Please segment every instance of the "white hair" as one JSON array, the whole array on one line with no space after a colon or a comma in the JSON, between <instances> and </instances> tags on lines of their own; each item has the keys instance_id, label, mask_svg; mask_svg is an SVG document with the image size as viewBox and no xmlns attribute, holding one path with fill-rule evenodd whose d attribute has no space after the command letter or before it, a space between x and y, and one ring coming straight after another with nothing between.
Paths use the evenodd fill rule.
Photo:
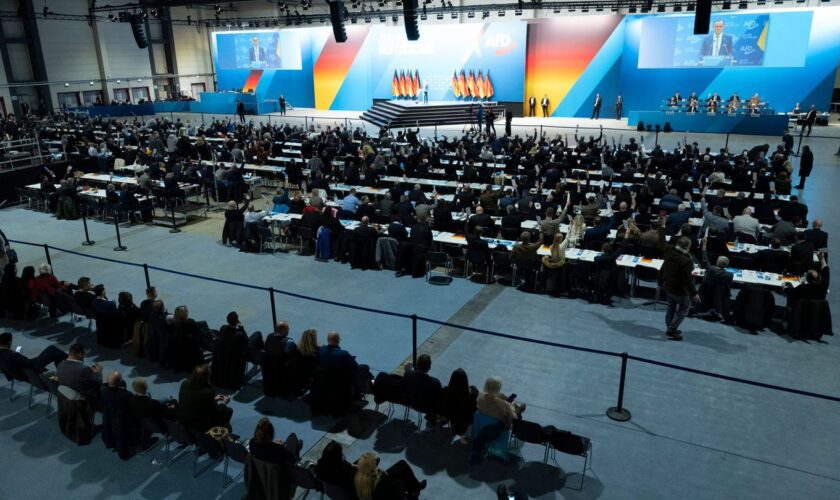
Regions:
<instances>
[{"instance_id":1,"label":"white hair","mask_svg":"<svg viewBox=\"0 0 840 500\"><path fill-rule=\"evenodd\" d=\"M484 392L491 394L498 394L501 390L502 385L502 381L501 377L497 376L491 376L486 379L484 386Z\"/></svg>"}]
</instances>

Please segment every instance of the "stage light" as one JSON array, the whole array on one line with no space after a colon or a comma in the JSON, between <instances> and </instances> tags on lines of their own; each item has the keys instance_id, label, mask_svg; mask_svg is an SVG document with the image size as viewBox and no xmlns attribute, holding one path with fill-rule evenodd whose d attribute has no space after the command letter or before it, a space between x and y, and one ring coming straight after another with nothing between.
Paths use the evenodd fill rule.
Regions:
<instances>
[{"instance_id":1,"label":"stage light","mask_svg":"<svg viewBox=\"0 0 840 500\"><path fill-rule=\"evenodd\" d=\"M223 10L221 6L217 4L215 6L214 4L215 13L218 14L222 13ZM278 7L279 5L281 3L278 3Z\"/></svg>"},{"instance_id":2,"label":"stage light","mask_svg":"<svg viewBox=\"0 0 840 500\"><path fill-rule=\"evenodd\" d=\"M766 0L759 0L757 3L758 6L762 6L766 5Z\"/></svg>"},{"instance_id":3,"label":"stage light","mask_svg":"<svg viewBox=\"0 0 840 500\"><path fill-rule=\"evenodd\" d=\"M386 3L385 0L379 0L378 3L379 7L384 7Z\"/></svg>"},{"instance_id":4,"label":"stage light","mask_svg":"<svg viewBox=\"0 0 840 500\"><path fill-rule=\"evenodd\" d=\"M458 13L456 12L452 12L450 17L453 19L457 19L458 17Z\"/></svg>"},{"instance_id":5,"label":"stage light","mask_svg":"<svg viewBox=\"0 0 840 500\"><path fill-rule=\"evenodd\" d=\"M482 19L486 19L489 18L490 14L489 11L483 11L482 14Z\"/></svg>"},{"instance_id":6,"label":"stage light","mask_svg":"<svg viewBox=\"0 0 840 500\"><path fill-rule=\"evenodd\" d=\"M676 4L673 8L673 12L682 12L682 5L680 4Z\"/></svg>"},{"instance_id":7,"label":"stage light","mask_svg":"<svg viewBox=\"0 0 840 500\"><path fill-rule=\"evenodd\" d=\"M371 22L371 18L369 16L365 16L364 20L366 24Z\"/></svg>"},{"instance_id":8,"label":"stage light","mask_svg":"<svg viewBox=\"0 0 840 500\"><path fill-rule=\"evenodd\" d=\"M731 8L731 2L727 1L724 1L722 5L722 9L725 10L730 10Z\"/></svg>"},{"instance_id":9,"label":"stage light","mask_svg":"<svg viewBox=\"0 0 840 500\"><path fill-rule=\"evenodd\" d=\"M588 7L584 7L581 9L582 13L587 13L589 12L589 8Z\"/></svg>"},{"instance_id":10,"label":"stage light","mask_svg":"<svg viewBox=\"0 0 840 500\"><path fill-rule=\"evenodd\" d=\"M555 7L553 10L554 13L560 13L561 11L562 10L558 7Z\"/></svg>"},{"instance_id":11,"label":"stage light","mask_svg":"<svg viewBox=\"0 0 840 500\"><path fill-rule=\"evenodd\" d=\"M117 22L118 19L116 15L114 14L109 14L108 19L112 22Z\"/></svg>"},{"instance_id":12,"label":"stage light","mask_svg":"<svg viewBox=\"0 0 840 500\"><path fill-rule=\"evenodd\" d=\"M468 18L474 18L475 16L475 12L472 10L470 10L467 15Z\"/></svg>"},{"instance_id":13,"label":"stage light","mask_svg":"<svg viewBox=\"0 0 840 500\"><path fill-rule=\"evenodd\" d=\"M94 81L89 81L89 85L93 86L94 85Z\"/></svg>"},{"instance_id":14,"label":"stage light","mask_svg":"<svg viewBox=\"0 0 840 500\"><path fill-rule=\"evenodd\" d=\"M661 13L664 12L665 12L665 5L663 4L659 4L657 7L657 12Z\"/></svg>"},{"instance_id":15,"label":"stage light","mask_svg":"<svg viewBox=\"0 0 840 500\"><path fill-rule=\"evenodd\" d=\"M397 15L393 15L392 17L392 21L393 23L397 23L398 21L398 17Z\"/></svg>"},{"instance_id":16,"label":"stage light","mask_svg":"<svg viewBox=\"0 0 840 500\"><path fill-rule=\"evenodd\" d=\"M64 84L65 87L69 87L70 84L66 82Z\"/></svg>"},{"instance_id":17,"label":"stage light","mask_svg":"<svg viewBox=\"0 0 840 500\"><path fill-rule=\"evenodd\" d=\"M603 7L598 6L597 8L596 6L596 12L603 12Z\"/></svg>"},{"instance_id":18,"label":"stage light","mask_svg":"<svg viewBox=\"0 0 840 500\"><path fill-rule=\"evenodd\" d=\"M350 20L351 20L351 24L355 24L357 23L357 19L354 15Z\"/></svg>"},{"instance_id":19,"label":"stage light","mask_svg":"<svg viewBox=\"0 0 840 500\"><path fill-rule=\"evenodd\" d=\"M747 2L743 1L741 1L738 6L738 8L743 10L748 8L748 6Z\"/></svg>"},{"instance_id":20,"label":"stage light","mask_svg":"<svg viewBox=\"0 0 840 500\"><path fill-rule=\"evenodd\" d=\"M438 13L436 16L437 19L439 20L443 20L444 16L443 13Z\"/></svg>"},{"instance_id":21,"label":"stage light","mask_svg":"<svg viewBox=\"0 0 840 500\"><path fill-rule=\"evenodd\" d=\"M514 14L517 16L523 15L522 14L522 10L518 8L514 10Z\"/></svg>"},{"instance_id":22,"label":"stage light","mask_svg":"<svg viewBox=\"0 0 840 500\"><path fill-rule=\"evenodd\" d=\"M420 20L425 20L423 21L427 20L427 14L423 13L420 16Z\"/></svg>"},{"instance_id":23,"label":"stage light","mask_svg":"<svg viewBox=\"0 0 840 500\"><path fill-rule=\"evenodd\" d=\"M689 12L694 12L695 10L695 6L693 3L689 3L686 9Z\"/></svg>"},{"instance_id":24,"label":"stage light","mask_svg":"<svg viewBox=\"0 0 840 500\"><path fill-rule=\"evenodd\" d=\"M497 14L499 18L500 17L504 17L505 15L505 11L503 10L499 10Z\"/></svg>"},{"instance_id":25,"label":"stage light","mask_svg":"<svg viewBox=\"0 0 840 500\"><path fill-rule=\"evenodd\" d=\"M379 20L381 23L385 23L386 21L386 17L383 15L381 15L379 16Z\"/></svg>"},{"instance_id":26,"label":"stage light","mask_svg":"<svg viewBox=\"0 0 840 500\"><path fill-rule=\"evenodd\" d=\"M629 13L636 13L637 11L637 7L635 6L631 6L628 10Z\"/></svg>"}]
</instances>

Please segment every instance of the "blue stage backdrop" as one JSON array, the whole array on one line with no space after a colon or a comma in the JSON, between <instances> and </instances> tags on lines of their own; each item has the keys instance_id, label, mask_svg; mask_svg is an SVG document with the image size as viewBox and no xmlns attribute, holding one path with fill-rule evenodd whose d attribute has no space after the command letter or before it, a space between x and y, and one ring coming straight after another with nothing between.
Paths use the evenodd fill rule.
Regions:
<instances>
[{"instance_id":1,"label":"blue stage backdrop","mask_svg":"<svg viewBox=\"0 0 840 500\"><path fill-rule=\"evenodd\" d=\"M411 73L411 84L428 86L430 100L464 99L460 76L463 69L469 89L469 74L486 82L489 71L489 87L477 86L478 92L492 88L492 100L521 102L531 95L549 94L552 116L589 116L594 95L600 92L604 103L603 116L609 116L617 95L623 96L625 117L630 110L658 110L663 99L677 91L685 95L695 92L704 97L715 91L724 97L736 91L744 97L758 92L777 112L789 111L797 102L827 110L840 57L840 7L822 7L814 9L781 9L714 14L710 24L710 36L693 36L693 16L655 15L562 17L542 20L444 25L421 25L421 40L409 43L402 28L377 25L348 25L348 43L336 44L328 27L215 33L214 44L219 91L240 90L250 76L259 78L254 95L261 111L277 109L270 106L282 93L293 106L343 110L365 110L377 99L391 99L403 76ZM714 38L716 27L721 35L717 43ZM416 89L409 88L409 95L417 95Z\"/></svg>"}]
</instances>

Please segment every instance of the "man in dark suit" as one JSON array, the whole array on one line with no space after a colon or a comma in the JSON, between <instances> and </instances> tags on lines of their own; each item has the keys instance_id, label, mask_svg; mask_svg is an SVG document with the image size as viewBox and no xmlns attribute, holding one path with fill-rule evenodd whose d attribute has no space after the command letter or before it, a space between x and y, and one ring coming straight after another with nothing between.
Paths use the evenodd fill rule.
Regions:
<instances>
[{"instance_id":1,"label":"man in dark suit","mask_svg":"<svg viewBox=\"0 0 840 500\"><path fill-rule=\"evenodd\" d=\"M279 101L279 109L281 116L285 116L286 112L286 101L284 96L280 94Z\"/></svg>"},{"instance_id":2,"label":"man in dark suit","mask_svg":"<svg viewBox=\"0 0 840 500\"><path fill-rule=\"evenodd\" d=\"M815 107L816 106L812 104L809 109L805 117L805 125L803 126L808 128L807 136L810 136L811 131L813 126L816 121L817 117L817 112Z\"/></svg>"},{"instance_id":3,"label":"man in dark suit","mask_svg":"<svg viewBox=\"0 0 840 500\"><path fill-rule=\"evenodd\" d=\"M502 217L501 221L501 225L502 229L514 229L519 230L524 217L516 212L516 205L509 205L506 209L506 214Z\"/></svg>"},{"instance_id":4,"label":"man in dark suit","mask_svg":"<svg viewBox=\"0 0 840 500\"><path fill-rule=\"evenodd\" d=\"M343 368L356 369L358 364L354 356L340 347L340 334L336 331L330 331L327 336L327 345L321 346L318 351L318 362L320 366L327 368Z\"/></svg>"},{"instance_id":5,"label":"man in dark suit","mask_svg":"<svg viewBox=\"0 0 840 500\"><path fill-rule=\"evenodd\" d=\"M727 35L723 33L725 25L723 20L717 19L713 25L713 32L705 37L701 46L700 59L701 65L705 56L725 56L732 57L733 53L733 39L732 35Z\"/></svg>"},{"instance_id":6,"label":"man in dark suit","mask_svg":"<svg viewBox=\"0 0 840 500\"><path fill-rule=\"evenodd\" d=\"M755 260L756 264L761 271L780 273L784 273L787 267L790 257L789 252L781 249L781 243L778 239L773 238L769 249L764 249L757 252Z\"/></svg>"},{"instance_id":7,"label":"man in dark suit","mask_svg":"<svg viewBox=\"0 0 840 500\"><path fill-rule=\"evenodd\" d=\"M30 358L12 349L13 339L12 333L5 332L0 335L0 371L8 374L12 377L26 379L22 369L29 369L40 373L45 371L47 366L52 363L56 366L67 358L67 354L61 350L54 346L49 346L42 351L37 357Z\"/></svg>"},{"instance_id":8,"label":"man in dark suit","mask_svg":"<svg viewBox=\"0 0 840 500\"><path fill-rule=\"evenodd\" d=\"M725 256L719 256L715 264L708 266L699 290L704 309L711 310L712 317L719 316L726 322L730 321L731 286L735 275L725 269L729 264L729 259Z\"/></svg>"},{"instance_id":9,"label":"man in dark suit","mask_svg":"<svg viewBox=\"0 0 840 500\"><path fill-rule=\"evenodd\" d=\"M424 217L420 217L417 222L411 228L409 240L416 245L422 245L427 247L431 247L433 243L433 234L426 218Z\"/></svg>"},{"instance_id":10,"label":"man in dark suit","mask_svg":"<svg viewBox=\"0 0 840 500\"><path fill-rule=\"evenodd\" d=\"M99 408L100 391L102 384L102 367L99 363L95 363L89 367L84 365L85 353L85 346L78 343L72 345L69 350L68 356L65 360L58 364L56 372L59 384L73 389L83 395L95 408Z\"/></svg>"},{"instance_id":11,"label":"man in dark suit","mask_svg":"<svg viewBox=\"0 0 840 500\"><path fill-rule=\"evenodd\" d=\"M535 112L536 100L535 96L531 96L529 99L529 117L535 116Z\"/></svg>"},{"instance_id":12,"label":"man in dark suit","mask_svg":"<svg viewBox=\"0 0 840 500\"><path fill-rule=\"evenodd\" d=\"M798 218L799 221L807 221L808 208L806 204L800 203L797 195L791 195L789 202L782 205L779 211L779 217L783 220L793 222L794 218Z\"/></svg>"},{"instance_id":13,"label":"man in dark suit","mask_svg":"<svg viewBox=\"0 0 840 500\"><path fill-rule=\"evenodd\" d=\"M506 108L505 115L505 136L510 137L512 134L512 126L513 112Z\"/></svg>"},{"instance_id":14,"label":"man in dark suit","mask_svg":"<svg viewBox=\"0 0 840 500\"><path fill-rule=\"evenodd\" d=\"M389 236L395 239L399 242L404 241L408 239L408 233L406 228L399 219L399 217L395 215L392 221L388 227L388 236Z\"/></svg>"},{"instance_id":15,"label":"man in dark suit","mask_svg":"<svg viewBox=\"0 0 840 500\"><path fill-rule=\"evenodd\" d=\"M602 103L602 99L599 93L595 95L595 99L593 105L593 110L592 114L591 119L598 119L600 115L600 111Z\"/></svg>"},{"instance_id":16,"label":"man in dark suit","mask_svg":"<svg viewBox=\"0 0 840 500\"><path fill-rule=\"evenodd\" d=\"M807 240L807 235L803 232L797 232L796 237L797 243L790 248L790 262L788 268L791 272L800 276L815 266L813 260L816 249L813 243Z\"/></svg>"},{"instance_id":17,"label":"man in dark suit","mask_svg":"<svg viewBox=\"0 0 840 500\"><path fill-rule=\"evenodd\" d=\"M804 283L794 288L790 283L785 283L784 290L788 297L787 306L793 313L799 300L825 300L828 289L830 278L829 268L825 259L825 254L821 251L819 254L820 270L809 270L806 274Z\"/></svg>"},{"instance_id":18,"label":"man in dark suit","mask_svg":"<svg viewBox=\"0 0 840 500\"><path fill-rule=\"evenodd\" d=\"M615 106L616 116L616 120L620 120L622 116L623 103L622 96L618 94Z\"/></svg>"},{"instance_id":19,"label":"man in dark suit","mask_svg":"<svg viewBox=\"0 0 840 500\"><path fill-rule=\"evenodd\" d=\"M485 213L482 206L478 206L474 215L469 218L467 227L468 233L474 232L477 227L484 227L491 231L494 227L494 222L491 216Z\"/></svg>"},{"instance_id":20,"label":"man in dark suit","mask_svg":"<svg viewBox=\"0 0 840 500\"><path fill-rule=\"evenodd\" d=\"M246 122L245 117L245 106L244 104L241 100L237 100L236 107L236 112L240 119L240 121L243 125Z\"/></svg>"},{"instance_id":21,"label":"man in dark suit","mask_svg":"<svg viewBox=\"0 0 840 500\"><path fill-rule=\"evenodd\" d=\"M205 432L211 428L217 426L227 427L230 431L230 420L234 411L226 405L230 402L230 397L226 395L217 395L210 383L210 367L206 364L200 364L195 367L192 375L182 382L180 386L178 408L177 412L179 421L188 428L200 432Z\"/></svg>"},{"instance_id":22,"label":"man in dark suit","mask_svg":"<svg viewBox=\"0 0 840 500\"><path fill-rule=\"evenodd\" d=\"M550 115L549 114L548 110L550 101L546 94L545 93L543 97L541 100L541 104L543 115L543 117L547 117Z\"/></svg>"},{"instance_id":23,"label":"man in dark suit","mask_svg":"<svg viewBox=\"0 0 840 500\"><path fill-rule=\"evenodd\" d=\"M815 219L812 223L812 229L805 230L804 232L808 241L814 244L815 248L819 250L828 248L827 247L828 234L822 230L822 219Z\"/></svg>"},{"instance_id":24,"label":"man in dark suit","mask_svg":"<svg viewBox=\"0 0 840 500\"><path fill-rule=\"evenodd\" d=\"M266 58L265 49L259 46L259 40L257 37L253 37L251 41L252 41L252 45L249 50L249 60L253 63L257 62L266 63Z\"/></svg>"},{"instance_id":25,"label":"man in dark suit","mask_svg":"<svg viewBox=\"0 0 840 500\"><path fill-rule=\"evenodd\" d=\"M134 415L141 419L149 418L155 421L162 427L164 423L164 419L174 420L177 418L176 414L177 402L172 399L161 401L154 399L149 395L147 382L141 377L137 377L132 382L132 387L134 394L130 404Z\"/></svg>"},{"instance_id":26,"label":"man in dark suit","mask_svg":"<svg viewBox=\"0 0 840 500\"><path fill-rule=\"evenodd\" d=\"M416 366L406 371L403 380L403 389L409 400L413 406L428 411L425 419L433 421L436 416L431 412L435 407L440 395L442 388L440 381L436 378L429 375L428 373L431 368L431 357L427 354L418 355Z\"/></svg>"}]
</instances>

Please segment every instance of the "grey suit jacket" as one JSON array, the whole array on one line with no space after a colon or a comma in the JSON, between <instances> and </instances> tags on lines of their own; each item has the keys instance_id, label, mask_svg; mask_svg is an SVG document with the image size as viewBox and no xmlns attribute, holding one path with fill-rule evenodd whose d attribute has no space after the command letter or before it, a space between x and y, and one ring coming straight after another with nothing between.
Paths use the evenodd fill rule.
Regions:
<instances>
[{"instance_id":1,"label":"grey suit jacket","mask_svg":"<svg viewBox=\"0 0 840 500\"><path fill-rule=\"evenodd\" d=\"M60 363L57 368L56 372L60 385L65 385L81 393L86 397L97 398L99 394L102 383L102 376L101 372L97 374L89 367L80 362L68 359Z\"/></svg>"}]
</instances>

